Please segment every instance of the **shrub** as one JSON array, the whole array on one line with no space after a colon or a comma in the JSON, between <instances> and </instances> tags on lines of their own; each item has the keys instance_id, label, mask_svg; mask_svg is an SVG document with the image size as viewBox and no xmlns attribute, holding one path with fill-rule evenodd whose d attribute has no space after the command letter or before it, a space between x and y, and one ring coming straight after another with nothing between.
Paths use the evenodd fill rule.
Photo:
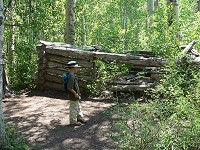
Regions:
<instances>
[{"instance_id":1,"label":"shrub","mask_svg":"<svg viewBox=\"0 0 200 150\"><path fill-rule=\"evenodd\" d=\"M177 149L197 149L200 147L200 143L199 139L200 135L200 109L199 111L200 103L200 96L199 92L200 88L200 78L199 67L193 65L186 61L179 64L175 63L175 61L171 61L167 66L169 73L161 80L160 84L156 86L156 88L148 92L151 98L150 103L142 104L132 104L127 107L121 108L116 109L120 116L120 121L115 123L115 127L119 130L119 134L114 136L116 141L120 141L122 149L142 149L146 150Z\"/></svg>"},{"instance_id":2,"label":"shrub","mask_svg":"<svg viewBox=\"0 0 200 150\"><path fill-rule=\"evenodd\" d=\"M87 87L87 89L91 94L96 96L100 94L101 92L101 91L105 90L109 88L111 84L110 85L110 81L114 80L120 77L121 77L128 72L128 66L124 65L120 65L115 62L116 61L111 61L105 62L101 60L97 60L95 61L96 67L97 67L95 80L90 84Z\"/></svg>"},{"instance_id":3,"label":"shrub","mask_svg":"<svg viewBox=\"0 0 200 150\"><path fill-rule=\"evenodd\" d=\"M25 144L25 140L19 133L13 125L7 125L6 127L7 143L2 145L0 145L0 149L5 150L29 150L29 149L26 143Z\"/></svg>"},{"instance_id":4,"label":"shrub","mask_svg":"<svg viewBox=\"0 0 200 150\"><path fill-rule=\"evenodd\" d=\"M37 55L35 46L24 41L22 41L15 44L14 59L13 66L8 65L7 67L8 69L8 74L10 81L12 89L13 88L17 90L24 88L29 88L33 86L34 85L33 83L35 75L37 63L36 62Z\"/></svg>"}]
</instances>

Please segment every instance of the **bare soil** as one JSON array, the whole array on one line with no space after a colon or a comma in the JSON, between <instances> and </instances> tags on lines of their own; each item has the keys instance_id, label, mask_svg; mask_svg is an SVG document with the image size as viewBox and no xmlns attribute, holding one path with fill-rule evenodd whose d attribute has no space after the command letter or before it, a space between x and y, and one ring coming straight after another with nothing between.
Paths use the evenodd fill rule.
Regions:
<instances>
[{"instance_id":1,"label":"bare soil","mask_svg":"<svg viewBox=\"0 0 200 150\"><path fill-rule=\"evenodd\" d=\"M115 106L113 100L99 99L85 99L81 102L82 110L85 115L86 120L88 121L87 123L77 127L69 126L69 100L66 99L66 95L62 92L42 91L33 90L33 91L26 92L18 95L15 95L10 98L5 98L3 101L3 106L5 121L7 123L11 123L15 125L23 136L25 137L27 142L31 149L48 150L68 150L73 149L82 150L80 149L91 150L96 149L98 150L115 149L119 146L116 142L111 141L109 137L115 130L110 127L110 124L118 118L114 115L112 116L107 114L108 109Z\"/></svg>"}]
</instances>

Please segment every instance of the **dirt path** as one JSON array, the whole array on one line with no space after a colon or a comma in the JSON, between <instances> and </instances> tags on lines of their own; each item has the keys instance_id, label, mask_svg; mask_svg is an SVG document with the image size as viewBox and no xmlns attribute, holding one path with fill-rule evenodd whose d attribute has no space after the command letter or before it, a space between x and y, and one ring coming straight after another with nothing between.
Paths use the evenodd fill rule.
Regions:
<instances>
[{"instance_id":1,"label":"dirt path","mask_svg":"<svg viewBox=\"0 0 200 150\"><path fill-rule=\"evenodd\" d=\"M117 145L118 144L108 139L108 135L115 131L110 130L109 124L116 118L110 116L105 113L107 109L115 105L112 100L87 100L81 103L83 111L88 122L87 124L79 127L75 127L69 126L68 118L69 116L69 101L65 99L65 94L57 92L49 92L33 91L31 92L25 93L8 99L4 99L3 107L5 119L6 122L10 122L16 124L20 132L26 139L31 148L36 147L42 150L63 150L78 149L76 150L85 149L87 150L92 149L102 150L105 149L116 149Z\"/></svg>"}]
</instances>

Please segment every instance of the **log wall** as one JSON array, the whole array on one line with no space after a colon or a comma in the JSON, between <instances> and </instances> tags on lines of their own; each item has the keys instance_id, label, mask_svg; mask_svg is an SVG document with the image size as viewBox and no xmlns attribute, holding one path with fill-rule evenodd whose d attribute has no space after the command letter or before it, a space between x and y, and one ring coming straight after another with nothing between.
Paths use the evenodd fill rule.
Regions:
<instances>
[{"instance_id":1,"label":"log wall","mask_svg":"<svg viewBox=\"0 0 200 150\"><path fill-rule=\"evenodd\" d=\"M64 68L68 62L72 60L76 60L80 66L83 66L78 73L79 86L82 88L86 88L86 85L92 82L96 78L97 74L97 69L96 65L95 60L99 59L102 61L114 61L119 64L129 64L130 68L129 75L117 81L113 80L109 82L113 85L111 89L113 91L142 91L150 87L155 85L155 83L159 78L161 74L165 73L162 68L166 62L166 61L160 58L154 57L152 53L148 51L139 51L137 56L131 55L119 54L99 52L82 50L76 47L68 45L69 44L56 43L41 41L37 47L38 53L38 70L36 80L37 88L44 89L63 90L63 82L62 78L63 74L68 71Z\"/></svg>"}]
</instances>

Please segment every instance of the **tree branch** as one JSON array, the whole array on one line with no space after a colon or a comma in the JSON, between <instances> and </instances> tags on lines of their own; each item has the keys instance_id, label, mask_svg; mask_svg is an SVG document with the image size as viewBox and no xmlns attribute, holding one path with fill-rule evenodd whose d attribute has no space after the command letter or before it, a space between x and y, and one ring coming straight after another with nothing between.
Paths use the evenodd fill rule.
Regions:
<instances>
[{"instance_id":1,"label":"tree branch","mask_svg":"<svg viewBox=\"0 0 200 150\"><path fill-rule=\"evenodd\" d=\"M20 27L22 25L17 23L13 24L10 24L4 23L5 26L11 26L9 27L15 26Z\"/></svg>"},{"instance_id":2,"label":"tree branch","mask_svg":"<svg viewBox=\"0 0 200 150\"><path fill-rule=\"evenodd\" d=\"M7 10L7 8L9 8L11 6L12 2L12 0L9 0L7 6L5 6L4 14Z\"/></svg>"}]
</instances>

